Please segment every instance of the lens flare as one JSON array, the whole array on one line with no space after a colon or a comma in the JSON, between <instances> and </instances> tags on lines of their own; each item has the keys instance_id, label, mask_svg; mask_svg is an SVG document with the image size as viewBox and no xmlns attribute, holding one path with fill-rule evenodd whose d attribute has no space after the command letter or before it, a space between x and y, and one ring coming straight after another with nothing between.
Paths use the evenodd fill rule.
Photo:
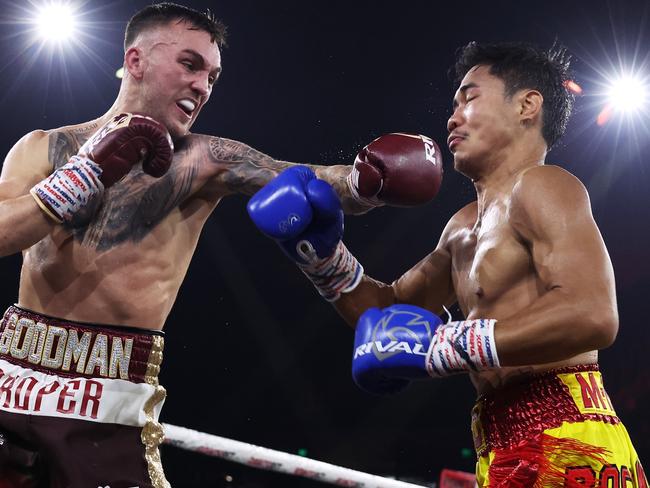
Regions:
<instances>
[{"instance_id":1,"label":"lens flare","mask_svg":"<svg viewBox=\"0 0 650 488\"><path fill-rule=\"evenodd\" d=\"M73 8L70 4L60 3L49 3L39 7L34 18L34 22L38 36L44 41L57 42L61 43L71 38L75 32L76 26L76 21Z\"/></svg>"},{"instance_id":2,"label":"lens flare","mask_svg":"<svg viewBox=\"0 0 650 488\"><path fill-rule=\"evenodd\" d=\"M640 77L629 75L625 75L613 81L608 93L608 100L613 109L619 110L627 112L642 110L644 108L647 98L647 88L644 82Z\"/></svg>"}]
</instances>

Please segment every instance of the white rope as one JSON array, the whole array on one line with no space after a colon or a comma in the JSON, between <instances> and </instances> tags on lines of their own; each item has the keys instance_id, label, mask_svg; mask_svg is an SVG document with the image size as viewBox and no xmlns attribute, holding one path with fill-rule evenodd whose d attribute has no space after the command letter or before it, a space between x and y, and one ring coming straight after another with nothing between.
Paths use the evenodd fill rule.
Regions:
<instances>
[{"instance_id":1,"label":"white rope","mask_svg":"<svg viewBox=\"0 0 650 488\"><path fill-rule=\"evenodd\" d=\"M353 486L359 488L423 488L422 486L369 474L307 458L213 435L186 428L164 423L165 443L184 449L201 453L239 463L255 468L281 472L292 475L305 477L341 486Z\"/></svg>"}]
</instances>

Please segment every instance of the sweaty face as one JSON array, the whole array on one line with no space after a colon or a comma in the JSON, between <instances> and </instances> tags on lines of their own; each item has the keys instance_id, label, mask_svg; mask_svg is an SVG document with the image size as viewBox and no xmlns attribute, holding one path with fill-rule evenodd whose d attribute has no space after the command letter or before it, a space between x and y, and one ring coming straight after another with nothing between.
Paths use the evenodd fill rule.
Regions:
<instances>
[{"instance_id":1,"label":"sweaty face","mask_svg":"<svg viewBox=\"0 0 650 488\"><path fill-rule=\"evenodd\" d=\"M143 34L141 41L144 71L141 82L140 99L141 110L165 125L175 139L186 135L190 130L202 108L208 100L221 71L220 51L216 43L211 42L209 33L192 29L191 25L184 22L172 22Z\"/></svg>"},{"instance_id":2,"label":"sweaty face","mask_svg":"<svg viewBox=\"0 0 650 488\"><path fill-rule=\"evenodd\" d=\"M454 107L453 113L448 122L448 146L454 157L454 165L456 170L475 180L502 160L507 151L509 145L514 138L519 121L516 103L505 95L505 87L502 80L489 73L489 67L480 65L472 68L463 79L455 94L453 103Z\"/></svg>"}]
</instances>

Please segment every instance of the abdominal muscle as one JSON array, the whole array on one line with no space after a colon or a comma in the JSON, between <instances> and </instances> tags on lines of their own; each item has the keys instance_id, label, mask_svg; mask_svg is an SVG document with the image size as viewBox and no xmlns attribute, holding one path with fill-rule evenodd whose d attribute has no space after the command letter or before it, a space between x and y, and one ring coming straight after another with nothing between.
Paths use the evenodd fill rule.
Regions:
<instances>
[{"instance_id":1,"label":"abdominal muscle","mask_svg":"<svg viewBox=\"0 0 650 488\"><path fill-rule=\"evenodd\" d=\"M187 233L181 224L172 229L173 223L168 221L160 224L148 235L138 242L127 241L104 251L85 245L77 240L66 230L60 229L25 251L21 273L18 305L33 311L58 318L90 323L134 327L155 330L161 330L171 309L195 248L197 237Z\"/></svg>"},{"instance_id":2,"label":"abdominal muscle","mask_svg":"<svg viewBox=\"0 0 650 488\"><path fill-rule=\"evenodd\" d=\"M505 367L477 373L470 373L470 378L476 389L479 396L504 387L510 384L519 382L534 374L565 367L586 364L593 364L598 362L598 351L590 351L573 357L566 360L543 364L512 367Z\"/></svg>"}]
</instances>

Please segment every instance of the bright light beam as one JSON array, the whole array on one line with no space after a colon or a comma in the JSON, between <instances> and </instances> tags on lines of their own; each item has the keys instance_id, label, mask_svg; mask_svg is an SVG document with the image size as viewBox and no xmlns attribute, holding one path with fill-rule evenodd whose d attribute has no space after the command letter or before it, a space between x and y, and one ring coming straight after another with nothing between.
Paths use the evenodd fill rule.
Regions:
<instances>
[{"instance_id":1,"label":"bright light beam","mask_svg":"<svg viewBox=\"0 0 650 488\"><path fill-rule=\"evenodd\" d=\"M48 3L40 7L35 16L34 21L38 36L43 40L52 42L61 43L70 38L75 32L76 23L73 9L70 4L62 3Z\"/></svg>"},{"instance_id":2,"label":"bright light beam","mask_svg":"<svg viewBox=\"0 0 650 488\"><path fill-rule=\"evenodd\" d=\"M615 80L612 84L608 92L608 99L613 109L628 112L642 111L645 105L647 97L647 88L642 80L638 77L627 75Z\"/></svg>"}]
</instances>

